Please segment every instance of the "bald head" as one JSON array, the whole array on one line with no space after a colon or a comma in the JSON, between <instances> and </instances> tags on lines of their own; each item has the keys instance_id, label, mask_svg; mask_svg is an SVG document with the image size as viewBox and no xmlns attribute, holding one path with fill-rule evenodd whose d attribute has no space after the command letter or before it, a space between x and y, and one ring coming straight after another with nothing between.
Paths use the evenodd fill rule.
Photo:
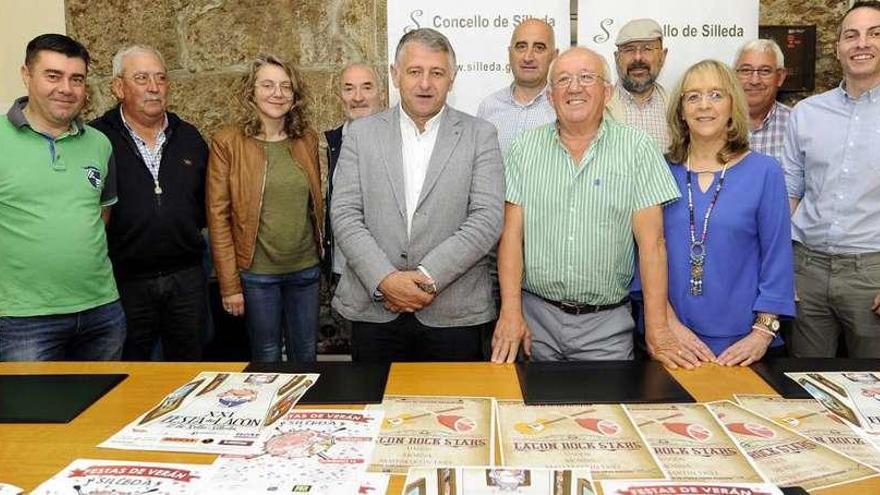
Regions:
<instances>
[{"instance_id":1,"label":"bald head","mask_svg":"<svg viewBox=\"0 0 880 495\"><path fill-rule=\"evenodd\" d=\"M550 68L550 80L552 87L550 94L550 100L556 112L559 125L568 131L575 128L595 130L601 121L605 105L611 94L611 86L607 79L609 70L605 59L596 52L584 47L572 47L559 55Z\"/></svg>"},{"instance_id":2,"label":"bald head","mask_svg":"<svg viewBox=\"0 0 880 495\"><path fill-rule=\"evenodd\" d=\"M524 88L541 88L545 85L550 64L557 54L553 29L548 23L541 19L531 18L520 23L513 31L509 48L509 61L515 85Z\"/></svg>"},{"instance_id":3,"label":"bald head","mask_svg":"<svg viewBox=\"0 0 880 495\"><path fill-rule=\"evenodd\" d=\"M340 97L343 102L343 108L347 121L374 114L381 110L384 105L384 92L378 72L373 66L362 63L353 63L346 66L343 70L340 77Z\"/></svg>"}]
</instances>

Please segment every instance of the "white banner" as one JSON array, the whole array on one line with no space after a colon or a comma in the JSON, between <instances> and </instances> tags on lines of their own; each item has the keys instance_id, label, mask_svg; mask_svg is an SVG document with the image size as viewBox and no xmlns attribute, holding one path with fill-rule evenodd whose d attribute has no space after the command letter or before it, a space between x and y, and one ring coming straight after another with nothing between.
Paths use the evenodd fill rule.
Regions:
<instances>
[{"instance_id":1,"label":"white banner","mask_svg":"<svg viewBox=\"0 0 880 495\"><path fill-rule=\"evenodd\" d=\"M669 49L666 61L659 78L661 85L670 90L684 71L696 62L709 57L732 65L736 51L742 43L758 37L759 9L759 0L579 0L578 7L577 38L579 44L596 50L606 57L617 80L614 60L615 40L619 29L629 21L638 18L652 18L662 26L664 33L664 47Z\"/></svg>"},{"instance_id":2,"label":"white banner","mask_svg":"<svg viewBox=\"0 0 880 495\"><path fill-rule=\"evenodd\" d=\"M414 29L425 27L436 29L448 37L456 53L459 68L454 85L447 102L457 109L474 114L483 97L512 82L512 77L509 69L507 48L514 28L523 21L532 17L545 19L554 28L557 48L564 49L570 45L570 0L549 0L540 2L536 0L449 0L442 2L419 0L387 0L387 47L389 64L393 64L397 43L404 33ZM389 100L391 105L396 105L400 98L393 86L393 82L389 81Z\"/></svg>"}]
</instances>

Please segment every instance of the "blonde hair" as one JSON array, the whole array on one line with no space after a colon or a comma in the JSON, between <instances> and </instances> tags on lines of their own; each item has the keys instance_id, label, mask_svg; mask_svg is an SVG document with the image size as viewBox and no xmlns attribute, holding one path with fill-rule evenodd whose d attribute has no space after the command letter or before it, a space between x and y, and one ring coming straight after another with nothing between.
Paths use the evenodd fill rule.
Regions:
<instances>
[{"instance_id":1,"label":"blonde hair","mask_svg":"<svg viewBox=\"0 0 880 495\"><path fill-rule=\"evenodd\" d=\"M699 62L687 69L671 93L667 115L667 121L671 143L666 156L667 160L673 163L682 163L687 159L690 142L690 133L688 125L684 117L682 97L688 80L693 74L700 72L709 72L715 74L720 82L721 89L731 96L731 113L727 128L726 143L718 153L718 158L721 163L726 163L733 157L749 150L749 132L747 103L744 93L735 75L728 66L716 60L707 59Z\"/></svg>"},{"instance_id":2,"label":"blonde hair","mask_svg":"<svg viewBox=\"0 0 880 495\"><path fill-rule=\"evenodd\" d=\"M261 134L263 129L260 113L255 101L256 83L256 76L260 68L266 65L273 65L282 69L290 79L293 87L292 103L291 107L284 117L284 130L289 138L300 138L306 134L308 127L306 116L306 106L305 93L300 76L293 66L279 57L269 54L260 54L251 62L248 73L243 76L239 83L236 94L240 103L246 111L238 120L237 124L247 136L255 137Z\"/></svg>"}]
</instances>

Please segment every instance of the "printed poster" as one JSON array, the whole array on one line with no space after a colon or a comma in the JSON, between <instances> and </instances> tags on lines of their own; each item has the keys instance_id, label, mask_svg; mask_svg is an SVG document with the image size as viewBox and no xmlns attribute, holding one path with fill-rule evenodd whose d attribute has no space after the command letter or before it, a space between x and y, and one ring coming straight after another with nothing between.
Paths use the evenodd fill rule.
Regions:
<instances>
[{"instance_id":1,"label":"printed poster","mask_svg":"<svg viewBox=\"0 0 880 495\"><path fill-rule=\"evenodd\" d=\"M681 481L743 482L760 483L764 481L746 456L742 454L708 410L702 404L646 404L625 406L650 447L671 479Z\"/></svg>"},{"instance_id":2,"label":"printed poster","mask_svg":"<svg viewBox=\"0 0 880 495\"><path fill-rule=\"evenodd\" d=\"M737 402L745 408L769 419L780 425L785 426L803 435L836 451L877 469L880 468L880 452L868 441L845 422L813 399L786 399L778 396L760 395L735 395Z\"/></svg>"},{"instance_id":3,"label":"printed poster","mask_svg":"<svg viewBox=\"0 0 880 495\"><path fill-rule=\"evenodd\" d=\"M601 485L604 495L683 495L706 494L729 495L783 495L782 491L777 487L771 484L737 483L730 483L662 482L601 481Z\"/></svg>"},{"instance_id":4,"label":"printed poster","mask_svg":"<svg viewBox=\"0 0 880 495\"><path fill-rule=\"evenodd\" d=\"M594 479L665 479L666 475L622 405L527 406L522 401L498 401L502 464L506 466L527 466L557 468L589 468Z\"/></svg>"},{"instance_id":5,"label":"printed poster","mask_svg":"<svg viewBox=\"0 0 880 495\"><path fill-rule=\"evenodd\" d=\"M799 384L824 406L852 425L871 433L880 433L880 373L868 372L813 372L809 373L786 373L787 376Z\"/></svg>"},{"instance_id":6,"label":"printed poster","mask_svg":"<svg viewBox=\"0 0 880 495\"><path fill-rule=\"evenodd\" d=\"M257 440L262 429L273 425L293 407L318 378L316 374L238 373L203 372L167 396L155 407L128 425L99 446L105 448L247 455L258 449Z\"/></svg>"},{"instance_id":7,"label":"printed poster","mask_svg":"<svg viewBox=\"0 0 880 495\"><path fill-rule=\"evenodd\" d=\"M499 494L524 495L594 495L590 474L588 470L581 469L569 470L557 470L542 468L488 467L456 467L454 468L410 468L404 486L403 495L495 495Z\"/></svg>"},{"instance_id":8,"label":"printed poster","mask_svg":"<svg viewBox=\"0 0 880 495\"><path fill-rule=\"evenodd\" d=\"M301 410L289 412L285 418L261 433L259 441L261 452L252 456L221 456L214 463L215 470L205 488L213 495L307 493L311 495L332 495L358 492L373 450L383 416L381 411L329 410Z\"/></svg>"},{"instance_id":9,"label":"printed poster","mask_svg":"<svg viewBox=\"0 0 880 495\"><path fill-rule=\"evenodd\" d=\"M494 446L495 418L494 399L429 396L386 396L380 406L372 406L368 409L382 407L385 415L369 471L405 474L412 466L431 467L455 465L464 466L474 465L479 466L494 465Z\"/></svg>"},{"instance_id":10,"label":"printed poster","mask_svg":"<svg viewBox=\"0 0 880 495\"><path fill-rule=\"evenodd\" d=\"M157 463L128 461L77 459L57 474L36 488L31 494L36 495L189 495L200 494L199 485L211 469L210 465Z\"/></svg>"},{"instance_id":11,"label":"printed poster","mask_svg":"<svg viewBox=\"0 0 880 495\"><path fill-rule=\"evenodd\" d=\"M705 404L724 426L739 446L755 463L757 468L770 482L780 486L800 486L806 490L810 491L859 480L876 475L876 471L869 467L834 451L825 446L728 401L719 401Z\"/></svg>"},{"instance_id":12,"label":"printed poster","mask_svg":"<svg viewBox=\"0 0 880 495\"><path fill-rule=\"evenodd\" d=\"M0 495L19 495L23 493L22 489L18 487L13 485L0 482Z\"/></svg>"}]
</instances>

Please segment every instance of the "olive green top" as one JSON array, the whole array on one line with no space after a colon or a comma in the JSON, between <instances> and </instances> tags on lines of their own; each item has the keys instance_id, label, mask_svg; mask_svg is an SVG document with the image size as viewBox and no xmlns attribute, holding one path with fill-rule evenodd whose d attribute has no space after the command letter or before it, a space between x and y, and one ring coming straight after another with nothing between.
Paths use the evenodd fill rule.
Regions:
<instances>
[{"instance_id":1,"label":"olive green top","mask_svg":"<svg viewBox=\"0 0 880 495\"><path fill-rule=\"evenodd\" d=\"M312 223L309 218L309 205L310 191L305 173L289 152L289 143L285 140L275 142L262 142L267 155L267 168L254 256L249 272L261 274L282 274L296 272L320 263L316 250Z\"/></svg>"}]
</instances>

